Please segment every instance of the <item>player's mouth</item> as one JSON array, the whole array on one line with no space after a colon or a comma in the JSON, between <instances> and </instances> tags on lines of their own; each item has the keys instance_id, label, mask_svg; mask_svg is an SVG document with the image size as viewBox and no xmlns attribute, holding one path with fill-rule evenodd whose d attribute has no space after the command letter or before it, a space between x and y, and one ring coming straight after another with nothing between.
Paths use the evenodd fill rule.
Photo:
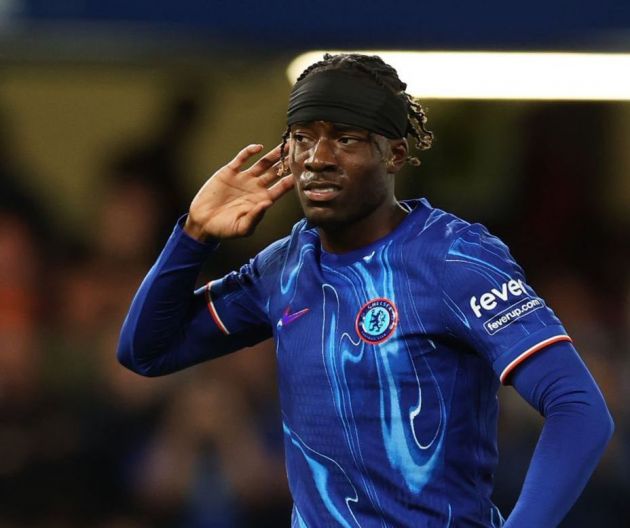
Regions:
<instances>
[{"instance_id":1,"label":"player's mouth","mask_svg":"<svg viewBox=\"0 0 630 528\"><path fill-rule=\"evenodd\" d=\"M317 202L324 202L332 200L338 196L341 191L341 186L333 182L327 181L312 181L305 183L302 187L302 192L307 199Z\"/></svg>"}]
</instances>

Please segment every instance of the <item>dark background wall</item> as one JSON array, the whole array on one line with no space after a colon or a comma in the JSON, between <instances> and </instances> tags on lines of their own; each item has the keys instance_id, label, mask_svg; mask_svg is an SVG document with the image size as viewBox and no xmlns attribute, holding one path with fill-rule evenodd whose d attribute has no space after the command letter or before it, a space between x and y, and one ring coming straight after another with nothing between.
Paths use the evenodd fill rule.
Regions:
<instances>
[{"instance_id":1,"label":"dark background wall","mask_svg":"<svg viewBox=\"0 0 630 528\"><path fill-rule=\"evenodd\" d=\"M289 2L285 0L259 2L254 0L226 1L183 0L178 2L141 0L100 2L96 0L50 2L43 0L16 1L15 18L28 24L49 23L85 23L132 24L184 34L192 33L231 47L259 46L262 40L265 48L277 50L294 50L318 47L368 47L390 48L403 47L480 49L485 48L540 48L611 47L616 39L622 39L630 23L630 5L622 0L606 0L594 4L590 2L554 1L506 2L498 0L482 2L455 1L439 2L420 2L397 0L378 2L355 0L336 1L330 0ZM629 43L617 41L616 47L627 49Z\"/></svg>"}]
</instances>

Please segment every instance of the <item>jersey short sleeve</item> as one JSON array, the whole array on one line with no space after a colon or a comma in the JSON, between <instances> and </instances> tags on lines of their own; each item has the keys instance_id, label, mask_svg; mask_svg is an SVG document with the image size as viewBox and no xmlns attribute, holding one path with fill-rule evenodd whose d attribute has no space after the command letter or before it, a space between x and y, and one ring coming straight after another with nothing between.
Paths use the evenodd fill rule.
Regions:
<instances>
[{"instance_id":1,"label":"jersey short sleeve","mask_svg":"<svg viewBox=\"0 0 630 528\"><path fill-rule=\"evenodd\" d=\"M205 296L210 317L223 334L240 337L239 341L250 346L272 336L267 314L267 298L265 284L266 274L261 269L260 254L248 263L244 265L237 271L233 271L220 279L212 281L195 293Z\"/></svg>"},{"instance_id":2,"label":"jersey short sleeve","mask_svg":"<svg viewBox=\"0 0 630 528\"><path fill-rule=\"evenodd\" d=\"M571 341L566 331L554 313L526 282L523 271L514 260L505 244L479 224L474 224L465 229L450 245L445 255L442 282L442 304L447 330L457 338L462 340L489 361L502 383L507 383L511 372L525 359L540 350L558 341Z\"/></svg>"}]
</instances>

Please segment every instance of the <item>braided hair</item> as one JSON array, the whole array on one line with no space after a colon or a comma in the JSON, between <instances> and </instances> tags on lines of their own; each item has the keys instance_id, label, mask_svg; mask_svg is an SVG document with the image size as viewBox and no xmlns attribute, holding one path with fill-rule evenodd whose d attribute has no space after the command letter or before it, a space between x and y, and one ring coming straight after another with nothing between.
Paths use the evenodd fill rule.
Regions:
<instances>
[{"instance_id":1,"label":"braided hair","mask_svg":"<svg viewBox=\"0 0 630 528\"><path fill-rule=\"evenodd\" d=\"M433 133L426 128L427 117L424 109L421 104L406 92L407 84L400 80L396 71L393 67L386 63L377 55L367 55L351 53L345 53L333 55L326 53L323 59L310 65L301 73L296 82L301 81L313 72L328 70L347 70L352 71L371 79L379 85L390 90L403 99L407 108L408 119L407 124L408 132L415 140L416 147L420 150L426 150L430 148L433 140ZM288 126L282 135L281 152L281 171L285 173L285 147L290 134ZM419 159L414 156L408 156L406 161L415 166L421 165Z\"/></svg>"}]
</instances>

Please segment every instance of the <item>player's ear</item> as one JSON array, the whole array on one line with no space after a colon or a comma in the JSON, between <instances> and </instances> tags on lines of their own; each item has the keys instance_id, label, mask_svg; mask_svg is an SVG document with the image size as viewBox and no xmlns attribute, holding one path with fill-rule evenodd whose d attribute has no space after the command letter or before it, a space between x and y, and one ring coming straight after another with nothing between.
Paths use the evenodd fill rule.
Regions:
<instances>
[{"instance_id":1,"label":"player's ear","mask_svg":"<svg viewBox=\"0 0 630 528\"><path fill-rule=\"evenodd\" d=\"M387 169L388 173L396 173L405 165L408 155L408 143L406 138L389 140L391 152L391 156L387 164Z\"/></svg>"}]
</instances>

